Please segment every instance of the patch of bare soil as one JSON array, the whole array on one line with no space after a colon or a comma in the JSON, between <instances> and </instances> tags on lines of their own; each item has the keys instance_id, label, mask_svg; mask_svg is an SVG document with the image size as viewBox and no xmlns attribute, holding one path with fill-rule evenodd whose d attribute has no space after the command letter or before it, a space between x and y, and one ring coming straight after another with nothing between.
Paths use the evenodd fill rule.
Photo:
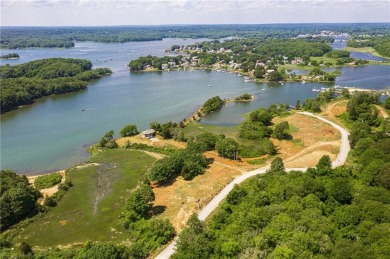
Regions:
<instances>
[{"instance_id":1,"label":"patch of bare soil","mask_svg":"<svg viewBox=\"0 0 390 259\"><path fill-rule=\"evenodd\" d=\"M276 139L271 139L278 148L278 154L283 160L287 162L299 157L305 156L305 159L301 158L301 160L298 164L302 167L306 167L314 165L318 162L317 155L323 153L319 156L325 155L329 155L328 151L323 150L323 146L332 146L331 150L338 150L340 146L340 141L341 136L338 130L326 123L315 118L299 114L295 114L286 118L276 119L275 123L282 121L287 121L289 124L291 129L293 129L291 134L293 138L292 140L284 140L280 141ZM311 152L316 153L316 155L311 156ZM289 168L292 164L286 164Z\"/></svg>"},{"instance_id":2,"label":"patch of bare soil","mask_svg":"<svg viewBox=\"0 0 390 259\"><path fill-rule=\"evenodd\" d=\"M43 197L49 197L55 194L58 190L58 184L54 186L49 188L38 190L41 192L42 196ZM41 176L42 175L37 175L35 176L29 176L28 179L29 183L35 188L34 183L37 177ZM66 175L65 170L62 170L58 172L62 175L61 183L64 183ZM45 198L40 198L38 201L39 204L43 204Z\"/></svg>"},{"instance_id":3,"label":"patch of bare soil","mask_svg":"<svg viewBox=\"0 0 390 259\"><path fill-rule=\"evenodd\" d=\"M198 212L227 184L235 177L249 170L265 166L265 164L261 165L249 165L246 161L253 159L244 159L237 161L220 158L216 152L206 152L205 156L213 162L203 175L197 176L191 181L186 181L180 177L175 181L165 186L154 187L155 199L154 205L162 211L161 217L169 220L178 232L183 229L187 221L192 214ZM294 140L286 140L280 141L275 139L271 139L279 149L279 156L286 161L286 167L303 167L314 166L323 155L328 155L334 160L340 147L340 133L330 125L315 118L298 114L294 114L286 118L278 119L273 122L277 123L284 120L289 122L293 129L292 135Z\"/></svg>"},{"instance_id":4,"label":"patch of bare soil","mask_svg":"<svg viewBox=\"0 0 390 259\"><path fill-rule=\"evenodd\" d=\"M344 101L341 101L329 104L325 109L325 110L322 114L322 115L335 122L341 125L342 125L342 121L338 118L336 117L347 111L347 100L342 100Z\"/></svg>"},{"instance_id":5,"label":"patch of bare soil","mask_svg":"<svg viewBox=\"0 0 390 259\"><path fill-rule=\"evenodd\" d=\"M126 142L134 143L138 143L159 147L166 147L185 148L187 143L175 141L171 139L163 139L159 137L156 137L152 139L144 138L139 135L135 135L137 136L126 137L120 138L116 140L117 144L120 146L124 146L128 143Z\"/></svg>"},{"instance_id":6,"label":"patch of bare soil","mask_svg":"<svg viewBox=\"0 0 390 259\"><path fill-rule=\"evenodd\" d=\"M197 213L204 206L227 184L232 181L234 177L241 174L240 169L235 166L229 159L226 164L220 162L222 158L221 158L211 164L204 174L197 176L192 181L185 181L182 177L178 177L172 184L166 186L154 187L155 198L154 206L163 208L164 212L160 216L169 220L175 228L177 232L180 232L184 227L189 218L193 213ZM211 158L215 156L211 152L207 152L206 157Z\"/></svg>"}]
</instances>

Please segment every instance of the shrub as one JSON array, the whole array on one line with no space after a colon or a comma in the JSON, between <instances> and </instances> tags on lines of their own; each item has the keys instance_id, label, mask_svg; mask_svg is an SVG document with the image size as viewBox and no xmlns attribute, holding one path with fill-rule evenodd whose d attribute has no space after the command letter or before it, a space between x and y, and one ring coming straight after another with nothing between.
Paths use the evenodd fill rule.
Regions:
<instances>
[{"instance_id":1,"label":"shrub","mask_svg":"<svg viewBox=\"0 0 390 259\"><path fill-rule=\"evenodd\" d=\"M56 173L55 173L44 175L37 177L34 183L35 188L40 189L50 188L60 183L62 179L62 177L60 173L58 172Z\"/></svg>"}]
</instances>

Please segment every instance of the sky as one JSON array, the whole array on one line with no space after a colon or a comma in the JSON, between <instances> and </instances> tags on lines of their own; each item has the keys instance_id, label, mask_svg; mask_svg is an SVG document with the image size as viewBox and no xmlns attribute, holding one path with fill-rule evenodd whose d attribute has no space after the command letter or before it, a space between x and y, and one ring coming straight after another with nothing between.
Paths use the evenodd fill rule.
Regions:
<instances>
[{"instance_id":1,"label":"sky","mask_svg":"<svg viewBox=\"0 0 390 259\"><path fill-rule=\"evenodd\" d=\"M74 26L151 25L174 24L258 24L281 23L348 23L371 22L390 22L390 0L206 0L85 0L0 0L1 14L1 26Z\"/></svg>"}]
</instances>

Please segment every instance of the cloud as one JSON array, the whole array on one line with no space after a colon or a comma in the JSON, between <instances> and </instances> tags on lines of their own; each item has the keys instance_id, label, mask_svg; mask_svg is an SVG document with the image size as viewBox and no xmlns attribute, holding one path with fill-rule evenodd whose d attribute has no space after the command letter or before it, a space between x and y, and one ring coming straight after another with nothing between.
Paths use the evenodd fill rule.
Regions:
<instances>
[{"instance_id":1,"label":"cloud","mask_svg":"<svg viewBox=\"0 0 390 259\"><path fill-rule=\"evenodd\" d=\"M2 25L105 25L128 24L178 24L183 23L187 24L196 23L251 23L328 22L372 22L377 21L390 22L390 0L1 0L1 14Z\"/></svg>"}]
</instances>

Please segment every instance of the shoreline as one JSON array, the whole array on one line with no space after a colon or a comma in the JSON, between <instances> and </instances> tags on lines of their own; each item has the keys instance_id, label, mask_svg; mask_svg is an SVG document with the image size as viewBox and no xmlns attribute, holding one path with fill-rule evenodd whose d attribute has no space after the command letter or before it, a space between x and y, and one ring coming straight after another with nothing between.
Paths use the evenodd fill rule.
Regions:
<instances>
[{"instance_id":1,"label":"shoreline","mask_svg":"<svg viewBox=\"0 0 390 259\"><path fill-rule=\"evenodd\" d=\"M199 121L205 116L210 113L206 113L202 112L203 105L202 105L191 115L185 119L180 122L180 126L181 125L184 127L188 125L190 123L194 121ZM238 99L239 97L228 99L223 99L224 105L228 103L247 103L252 101L256 99L256 96L252 95L249 95L252 97L249 99Z\"/></svg>"}]
</instances>

